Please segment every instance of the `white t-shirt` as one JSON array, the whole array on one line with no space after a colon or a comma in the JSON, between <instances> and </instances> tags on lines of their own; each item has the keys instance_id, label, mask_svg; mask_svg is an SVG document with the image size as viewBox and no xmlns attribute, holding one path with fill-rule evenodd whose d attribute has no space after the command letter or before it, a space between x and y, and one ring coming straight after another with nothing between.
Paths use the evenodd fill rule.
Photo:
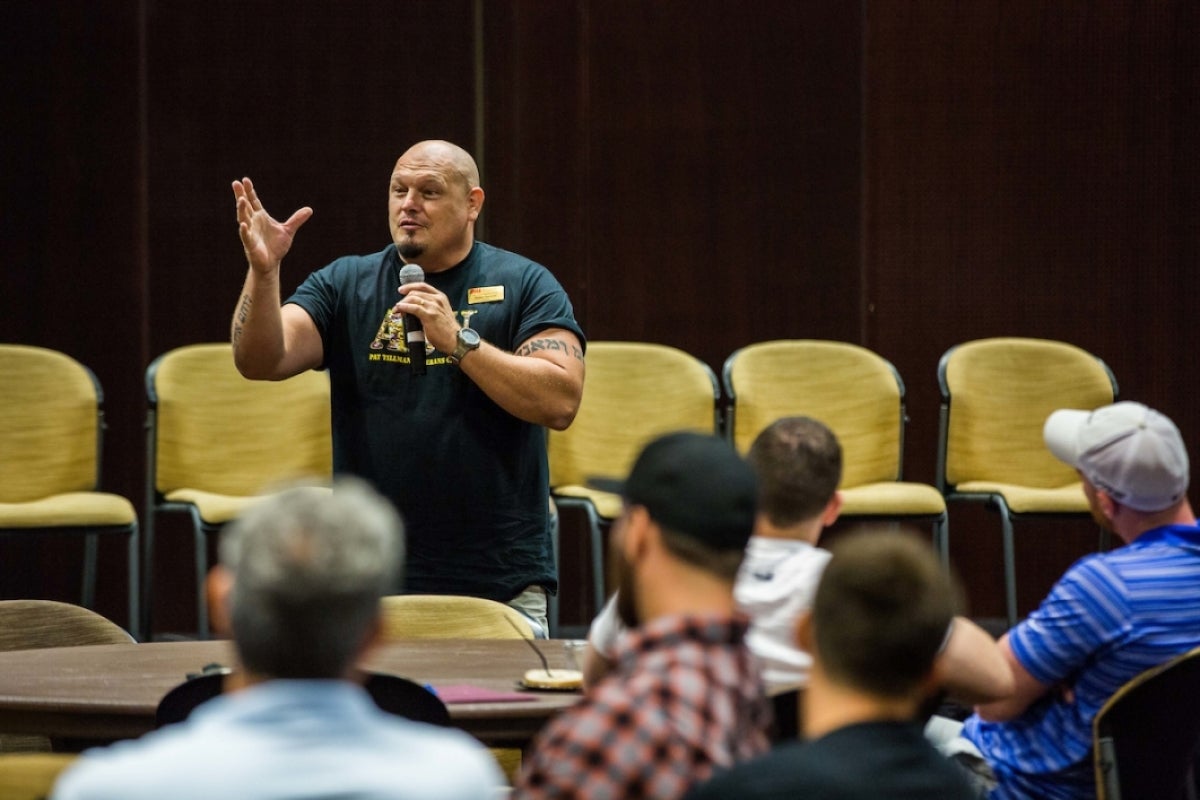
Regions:
<instances>
[{"instance_id":1,"label":"white t-shirt","mask_svg":"<svg viewBox=\"0 0 1200 800\"><path fill-rule=\"evenodd\" d=\"M819 579L831 554L806 542L755 536L749 540L734 590L736 606L751 619L751 626L746 643L762 664L764 681L774 684L805 684L812 658L795 643L795 624L800 614L811 607ZM626 631L615 610L615 594L591 624L587 638L598 654L611 659L616 650L617 639Z\"/></svg>"}]
</instances>

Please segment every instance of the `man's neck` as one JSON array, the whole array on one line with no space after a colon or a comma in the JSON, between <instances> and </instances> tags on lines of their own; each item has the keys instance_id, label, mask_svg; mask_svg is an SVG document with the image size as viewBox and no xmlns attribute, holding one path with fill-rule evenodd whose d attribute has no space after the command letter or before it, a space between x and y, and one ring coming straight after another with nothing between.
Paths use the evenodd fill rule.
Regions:
<instances>
[{"instance_id":1,"label":"man's neck","mask_svg":"<svg viewBox=\"0 0 1200 800\"><path fill-rule=\"evenodd\" d=\"M872 722L910 721L914 718L919 704L912 698L891 698L874 695L830 681L818 668L814 668L804 697L803 708L803 730L807 739L812 740L850 725Z\"/></svg>"},{"instance_id":2,"label":"man's neck","mask_svg":"<svg viewBox=\"0 0 1200 800\"><path fill-rule=\"evenodd\" d=\"M760 515L756 520L753 536L763 538L803 541L816 546L824 526L820 517L807 520L788 526L777 526L770 522L764 515Z\"/></svg>"},{"instance_id":3,"label":"man's neck","mask_svg":"<svg viewBox=\"0 0 1200 800\"><path fill-rule=\"evenodd\" d=\"M1122 506L1113 520L1113 529L1124 542L1131 543L1147 531L1162 527L1173 525L1195 526L1197 522L1189 502L1185 499L1176 506L1157 513L1145 513L1137 512Z\"/></svg>"},{"instance_id":4,"label":"man's neck","mask_svg":"<svg viewBox=\"0 0 1200 800\"><path fill-rule=\"evenodd\" d=\"M638 589L639 604L638 613L643 623L659 618L689 613L733 615L736 607L733 597L732 584L719 578L712 573L680 564L668 569L660 570Z\"/></svg>"},{"instance_id":5,"label":"man's neck","mask_svg":"<svg viewBox=\"0 0 1200 800\"><path fill-rule=\"evenodd\" d=\"M463 245L447 253L440 259L436 259L419 256L409 259L401 258L402 262L420 265L426 274L437 274L450 270L465 261L472 251L474 244L473 236Z\"/></svg>"}]
</instances>

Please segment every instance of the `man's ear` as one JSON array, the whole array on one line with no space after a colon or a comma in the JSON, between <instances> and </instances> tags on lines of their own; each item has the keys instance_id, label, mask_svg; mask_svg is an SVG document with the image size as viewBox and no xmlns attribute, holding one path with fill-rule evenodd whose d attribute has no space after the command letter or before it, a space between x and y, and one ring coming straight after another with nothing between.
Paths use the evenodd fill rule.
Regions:
<instances>
[{"instance_id":1,"label":"man's ear","mask_svg":"<svg viewBox=\"0 0 1200 800\"><path fill-rule=\"evenodd\" d=\"M469 210L468 214L470 221L475 221L481 212L485 196L484 191L481 187L474 187L468 191L468 206Z\"/></svg>"},{"instance_id":2,"label":"man's ear","mask_svg":"<svg viewBox=\"0 0 1200 800\"><path fill-rule=\"evenodd\" d=\"M828 527L834 524L839 517L843 504L843 498L840 491L835 491L822 512L822 523L823 527Z\"/></svg>"},{"instance_id":3,"label":"man's ear","mask_svg":"<svg viewBox=\"0 0 1200 800\"><path fill-rule=\"evenodd\" d=\"M648 512L643 506L632 506L626 513L621 534L620 544L623 556L628 564L638 563L646 553L651 543L651 535L655 526L651 520Z\"/></svg>"},{"instance_id":4,"label":"man's ear","mask_svg":"<svg viewBox=\"0 0 1200 800\"><path fill-rule=\"evenodd\" d=\"M1119 503L1110 496L1107 492L1097 489L1095 493L1097 507L1104 517L1111 523L1115 516Z\"/></svg>"},{"instance_id":5,"label":"man's ear","mask_svg":"<svg viewBox=\"0 0 1200 800\"><path fill-rule=\"evenodd\" d=\"M211 627L216 635L223 638L232 638L231 605L231 598L234 580L233 573L222 565L218 564L211 569L206 580L206 590Z\"/></svg>"}]
</instances>

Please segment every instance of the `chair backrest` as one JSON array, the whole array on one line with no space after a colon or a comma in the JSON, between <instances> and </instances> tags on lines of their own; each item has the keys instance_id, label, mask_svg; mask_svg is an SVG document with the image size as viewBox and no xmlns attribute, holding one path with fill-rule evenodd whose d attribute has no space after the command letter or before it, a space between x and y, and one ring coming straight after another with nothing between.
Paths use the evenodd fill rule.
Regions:
<instances>
[{"instance_id":1,"label":"chair backrest","mask_svg":"<svg viewBox=\"0 0 1200 800\"><path fill-rule=\"evenodd\" d=\"M1093 720L1093 741L1098 797L1102 800L1153 798L1157 800L1176 800L1185 796L1191 773L1193 756L1200 741L1200 648L1196 648L1157 667L1147 670L1126 683L1102 707Z\"/></svg>"},{"instance_id":2,"label":"chair backrest","mask_svg":"<svg viewBox=\"0 0 1200 800\"><path fill-rule=\"evenodd\" d=\"M1113 402L1118 390L1110 369L1099 358L1072 344L1049 340L1011 337L976 340L949 348L939 363L938 376L942 397L942 416L939 453L939 485L947 489L967 481L989 481L1041 488L1056 488L1078 481L1073 469L1054 457L1043 442L1043 426L1050 413L1059 408L1093 409Z\"/></svg>"},{"instance_id":3,"label":"chair backrest","mask_svg":"<svg viewBox=\"0 0 1200 800\"><path fill-rule=\"evenodd\" d=\"M368 674L363 686L379 708L387 712L410 719L449 728L452 724L448 708L436 694L413 680L393 674L372 672Z\"/></svg>"},{"instance_id":4,"label":"chair backrest","mask_svg":"<svg viewBox=\"0 0 1200 800\"><path fill-rule=\"evenodd\" d=\"M132 643L134 639L127 631L101 615L83 607L57 601L29 599L0 601L0 651L11 651L71 646Z\"/></svg>"},{"instance_id":5,"label":"chair backrest","mask_svg":"<svg viewBox=\"0 0 1200 800\"><path fill-rule=\"evenodd\" d=\"M47 753L16 753L0 754L0 800L44 800L51 795L54 786L60 774L78 758L77 753Z\"/></svg>"},{"instance_id":6,"label":"chair backrest","mask_svg":"<svg viewBox=\"0 0 1200 800\"><path fill-rule=\"evenodd\" d=\"M0 344L0 502L25 502L67 492L96 490L98 482L102 395L98 381L89 369L66 354L44 348L12 344Z\"/></svg>"},{"instance_id":7,"label":"chair backrest","mask_svg":"<svg viewBox=\"0 0 1200 800\"><path fill-rule=\"evenodd\" d=\"M381 599L382 637L385 641L440 638L491 639L534 638L534 633L528 621L521 613L505 604L482 598L446 595L390 595Z\"/></svg>"},{"instance_id":8,"label":"chair backrest","mask_svg":"<svg viewBox=\"0 0 1200 800\"><path fill-rule=\"evenodd\" d=\"M587 376L578 415L566 431L549 431L548 450L551 486L582 485L591 477L625 477L644 444L662 434L683 429L712 433L716 432L716 401L720 393L715 374L704 362L681 350L662 344L635 342L595 341L589 343L586 360Z\"/></svg>"},{"instance_id":9,"label":"chair backrest","mask_svg":"<svg viewBox=\"0 0 1200 800\"><path fill-rule=\"evenodd\" d=\"M329 378L325 372L308 371L287 380L275 382L246 380L235 368L229 343L187 345L159 356L147 370L146 381L151 413L150 458L154 490L161 495L182 487L228 495L251 496L289 479L329 476L332 470Z\"/></svg>"},{"instance_id":10,"label":"chair backrest","mask_svg":"<svg viewBox=\"0 0 1200 800\"><path fill-rule=\"evenodd\" d=\"M723 375L732 423L725 428L738 450L744 454L761 431L781 417L803 415L819 420L835 432L843 451L842 488L900 479L902 467L904 411L904 386L892 363L868 349L851 343L819 340L778 340L753 344L736 351L725 360Z\"/></svg>"},{"instance_id":11,"label":"chair backrest","mask_svg":"<svg viewBox=\"0 0 1200 800\"><path fill-rule=\"evenodd\" d=\"M367 672L363 687L381 710L402 717L445 727L452 725L447 706L434 693L410 679L387 673ZM210 672L192 677L168 691L157 705L155 722L157 728L184 721L196 707L222 694L226 670Z\"/></svg>"}]
</instances>

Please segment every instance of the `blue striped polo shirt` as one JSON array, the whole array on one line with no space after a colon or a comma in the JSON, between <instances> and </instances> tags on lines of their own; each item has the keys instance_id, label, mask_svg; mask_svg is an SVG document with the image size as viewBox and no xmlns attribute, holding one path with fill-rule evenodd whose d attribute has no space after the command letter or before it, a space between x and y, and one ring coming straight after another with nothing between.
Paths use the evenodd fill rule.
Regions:
<instances>
[{"instance_id":1,"label":"blue striped polo shirt","mask_svg":"<svg viewBox=\"0 0 1200 800\"><path fill-rule=\"evenodd\" d=\"M1005 791L1006 784L1029 786L1029 777L1064 771L1090 773L1092 718L1125 681L1200 644L1200 527L1167 526L1145 532L1133 542L1113 551L1086 556L1074 564L1033 614L1008 634L1015 658L1042 684L1072 686L1075 702L1067 703L1059 690L1050 691L1015 720L992 724L972 715L963 732L980 749L1001 780L996 798L1027 796L1023 790ZM1084 780L1077 792L1062 785L1063 794L1043 788L1040 796L1091 797Z\"/></svg>"}]
</instances>

